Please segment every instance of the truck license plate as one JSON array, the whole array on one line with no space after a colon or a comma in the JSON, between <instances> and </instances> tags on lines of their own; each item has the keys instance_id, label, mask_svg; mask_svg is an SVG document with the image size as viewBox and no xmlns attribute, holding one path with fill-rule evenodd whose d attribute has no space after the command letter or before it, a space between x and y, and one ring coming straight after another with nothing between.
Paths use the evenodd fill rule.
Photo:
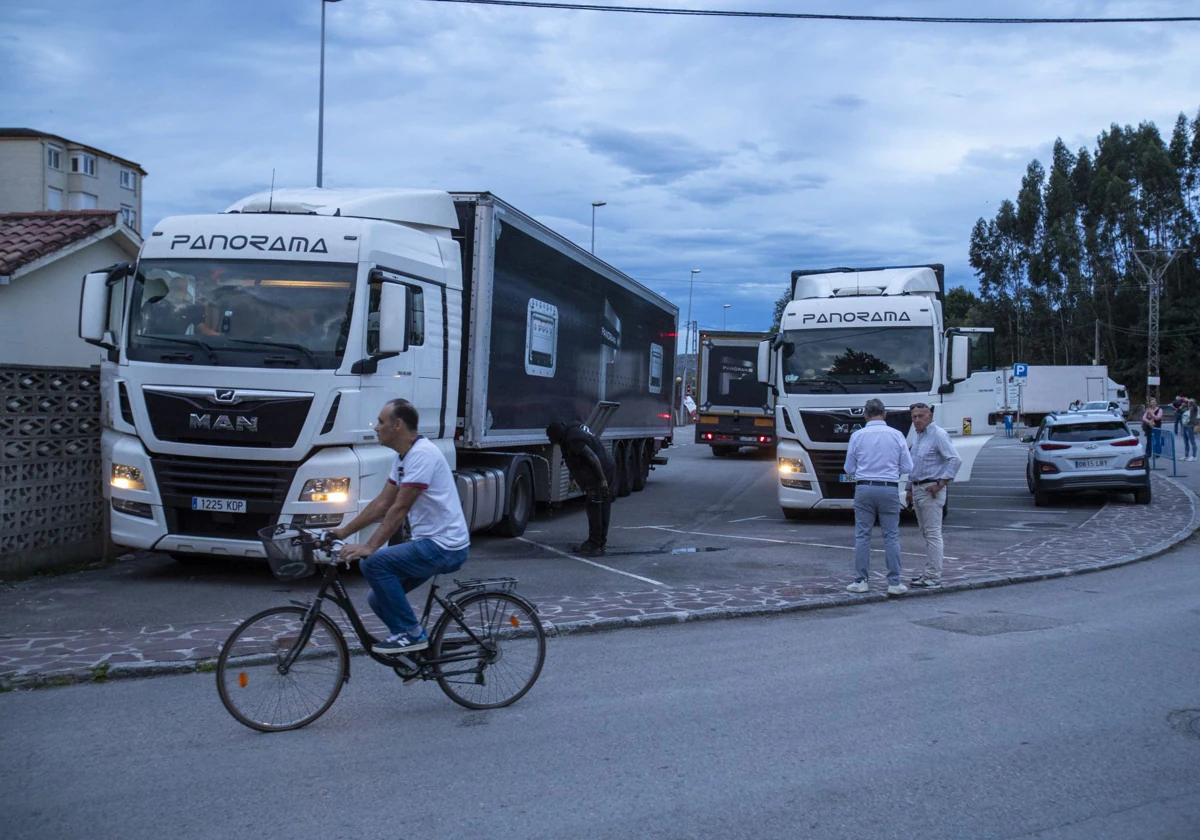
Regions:
<instances>
[{"instance_id":1,"label":"truck license plate","mask_svg":"<svg viewBox=\"0 0 1200 840\"><path fill-rule=\"evenodd\" d=\"M203 497L192 497L192 510L232 513L247 513L247 500L226 499Z\"/></svg>"},{"instance_id":2,"label":"truck license plate","mask_svg":"<svg viewBox=\"0 0 1200 840\"><path fill-rule=\"evenodd\" d=\"M1100 469L1107 466L1107 459L1084 459L1074 461L1076 469Z\"/></svg>"},{"instance_id":3,"label":"truck license plate","mask_svg":"<svg viewBox=\"0 0 1200 840\"><path fill-rule=\"evenodd\" d=\"M839 474L839 482L844 483L853 483L854 481L853 476L845 474Z\"/></svg>"},{"instance_id":4,"label":"truck license plate","mask_svg":"<svg viewBox=\"0 0 1200 840\"><path fill-rule=\"evenodd\" d=\"M738 439L743 442L757 442L758 440L757 436L751 436L742 436Z\"/></svg>"}]
</instances>

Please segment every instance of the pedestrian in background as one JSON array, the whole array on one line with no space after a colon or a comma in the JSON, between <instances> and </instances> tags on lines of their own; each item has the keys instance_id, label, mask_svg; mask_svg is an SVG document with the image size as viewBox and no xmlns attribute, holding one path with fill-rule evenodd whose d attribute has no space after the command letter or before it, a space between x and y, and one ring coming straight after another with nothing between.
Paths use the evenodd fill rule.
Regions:
<instances>
[{"instance_id":1,"label":"pedestrian in background","mask_svg":"<svg viewBox=\"0 0 1200 840\"><path fill-rule=\"evenodd\" d=\"M1174 410L1174 433L1177 437L1180 433L1182 423L1188 399L1181 395L1176 395L1171 404Z\"/></svg>"},{"instance_id":2,"label":"pedestrian in background","mask_svg":"<svg viewBox=\"0 0 1200 840\"><path fill-rule=\"evenodd\" d=\"M553 422L545 430L550 443L560 445L563 459L573 479L587 495L588 539L571 549L577 553L586 556L599 556L605 553L611 515L612 487L615 482L615 462L596 435L583 423L568 424Z\"/></svg>"},{"instance_id":3,"label":"pedestrian in background","mask_svg":"<svg viewBox=\"0 0 1200 840\"><path fill-rule=\"evenodd\" d=\"M1161 427L1163 412L1156 399L1151 398L1148 403L1142 417L1142 426L1145 437L1145 448L1148 455L1151 449L1151 429Z\"/></svg>"},{"instance_id":4,"label":"pedestrian in background","mask_svg":"<svg viewBox=\"0 0 1200 840\"><path fill-rule=\"evenodd\" d=\"M1184 461L1196 461L1197 452L1196 439L1196 425L1200 417L1200 410L1195 399L1189 398L1186 402L1184 413L1183 436L1185 452Z\"/></svg>"},{"instance_id":5,"label":"pedestrian in background","mask_svg":"<svg viewBox=\"0 0 1200 840\"><path fill-rule=\"evenodd\" d=\"M937 588L941 586L943 558L942 519L947 496L947 488L954 479L961 465L961 459L946 432L933 421L932 408L926 404L918 402L911 406L911 416L917 435L911 451L912 466L907 485L906 502L915 509L919 526L926 543L927 559L923 573L912 580L912 586L918 588Z\"/></svg>"},{"instance_id":6,"label":"pedestrian in background","mask_svg":"<svg viewBox=\"0 0 1200 840\"><path fill-rule=\"evenodd\" d=\"M865 426L851 434L845 464L845 472L856 480L854 500L855 522L855 581L846 588L848 592L863 593L868 591L870 548L874 522L878 517L884 541L889 595L901 595L909 590L901 581L901 554L899 540L899 518L901 507L899 492L899 477L912 471L912 461L904 436L885 423L886 409L879 399L869 399L864 406Z\"/></svg>"}]
</instances>

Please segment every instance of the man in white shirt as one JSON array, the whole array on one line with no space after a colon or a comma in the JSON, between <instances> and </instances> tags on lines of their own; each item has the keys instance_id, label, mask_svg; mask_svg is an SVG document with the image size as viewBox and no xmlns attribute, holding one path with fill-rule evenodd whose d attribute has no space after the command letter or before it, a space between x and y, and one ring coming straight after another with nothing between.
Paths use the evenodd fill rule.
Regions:
<instances>
[{"instance_id":1,"label":"man in white shirt","mask_svg":"<svg viewBox=\"0 0 1200 840\"><path fill-rule=\"evenodd\" d=\"M912 586L919 588L937 588L941 586L943 555L942 519L947 496L947 487L954 479L961 465L961 459L947 433L933 421L932 408L926 404L918 402L911 406L911 416L917 435L911 451L913 464L908 481L906 499L909 505L915 508L918 522L927 547L927 559L923 574L912 580Z\"/></svg>"},{"instance_id":2,"label":"man in white shirt","mask_svg":"<svg viewBox=\"0 0 1200 840\"><path fill-rule=\"evenodd\" d=\"M388 656L428 648L428 637L415 615L406 595L434 575L456 571L467 561L470 538L455 483L447 461L435 444L417 433L419 417L416 409L404 399L388 401L379 414L376 430L379 443L397 452L388 482L378 497L351 522L329 533L340 541L373 523L381 522L367 542L344 546L339 557L347 562L359 558L361 571L371 586L368 603L393 635L371 647L374 652ZM411 534L410 540L390 547L388 541L408 518Z\"/></svg>"},{"instance_id":3,"label":"man in white shirt","mask_svg":"<svg viewBox=\"0 0 1200 840\"><path fill-rule=\"evenodd\" d=\"M852 433L845 463L845 473L853 476L856 482L854 502L856 543L855 548L856 578L846 589L854 593L866 593L869 589L868 578L871 540L875 519L879 520L884 539L889 595L902 595L909 590L901 581L901 554L899 542L899 518L901 507L899 492L899 477L912 471L912 462L904 436L885 423L886 410L880 399L869 399L864 406L865 426Z\"/></svg>"}]
</instances>

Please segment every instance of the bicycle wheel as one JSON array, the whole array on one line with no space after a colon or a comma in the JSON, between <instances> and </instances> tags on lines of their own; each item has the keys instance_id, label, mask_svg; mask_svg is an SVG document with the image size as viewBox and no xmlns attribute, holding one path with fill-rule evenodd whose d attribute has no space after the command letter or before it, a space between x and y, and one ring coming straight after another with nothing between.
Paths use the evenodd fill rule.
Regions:
<instances>
[{"instance_id":1,"label":"bicycle wheel","mask_svg":"<svg viewBox=\"0 0 1200 840\"><path fill-rule=\"evenodd\" d=\"M451 657L455 660L435 665L439 685L449 698L470 709L488 709L506 706L521 698L537 682L545 657L545 632L533 608L524 600L502 592L479 592L457 602L463 614L460 625L448 612L439 619L431 641L432 659ZM470 637L467 628L479 642Z\"/></svg>"},{"instance_id":2,"label":"bicycle wheel","mask_svg":"<svg viewBox=\"0 0 1200 840\"><path fill-rule=\"evenodd\" d=\"M342 634L327 616L318 614L307 638L302 638L305 632L305 610L298 607L280 607L264 611L248 619L235 629L223 646L216 668L217 687L223 704L234 718L248 727L265 732L283 731L303 727L323 714L336 699L348 674L349 654ZM302 647L288 665L297 644Z\"/></svg>"}]
</instances>

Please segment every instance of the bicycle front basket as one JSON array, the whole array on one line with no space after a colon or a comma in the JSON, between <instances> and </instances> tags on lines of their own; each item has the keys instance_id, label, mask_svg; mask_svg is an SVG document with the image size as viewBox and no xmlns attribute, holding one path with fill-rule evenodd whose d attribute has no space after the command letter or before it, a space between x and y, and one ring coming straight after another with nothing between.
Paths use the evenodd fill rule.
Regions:
<instances>
[{"instance_id":1,"label":"bicycle front basket","mask_svg":"<svg viewBox=\"0 0 1200 840\"><path fill-rule=\"evenodd\" d=\"M291 581L308 577L316 571L313 553L315 541L311 535L290 524L281 523L274 526L269 526L258 531L259 538L265 549L270 567L276 578L283 581Z\"/></svg>"}]
</instances>

